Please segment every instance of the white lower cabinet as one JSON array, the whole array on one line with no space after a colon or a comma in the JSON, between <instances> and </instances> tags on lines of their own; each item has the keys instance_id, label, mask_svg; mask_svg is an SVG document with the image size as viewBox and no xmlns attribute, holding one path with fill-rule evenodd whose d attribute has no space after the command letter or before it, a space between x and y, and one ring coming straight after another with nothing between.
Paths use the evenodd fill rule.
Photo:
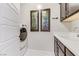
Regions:
<instances>
[{"instance_id":1,"label":"white lower cabinet","mask_svg":"<svg viewBox=\"0 0 79 59\"><path fill-rule=\"evenodd\" d=\"M55 56L76 56L63 44L61 44L63 43L59 41L58 38L54 37L54 50Z\"/></svg>"},{"instance_id":2,"label":"white lower cabinet","mask_svg":"<svg viewBox=\"0 0 79 59\"><path fill-rule=\"evenodd\" d=\"M73 56L74 54L70 51L67 49L66 50L66 56Z\"/></svg>"},{"instance_id":3,"label":"white lower cabinet","mask_svg":"<svg viewBox=\"0 0 79 59\"><path fill-rule=\"evenodd\" d=\"M54 37L54 50L55 56L58 56L58 47L56 37Z\"/></svg>"},{"instance_id":4,"label":"white lower cabinet","mask_svg":"<svg viewBox=\"0 0 79 59\"><path fill-rule=\"evenodd\" d=\"M64 56L64 54L60 48L59 46L58 50L59 48L58 54L59 52L59 56Z\"/></svg>"}]
</instances>

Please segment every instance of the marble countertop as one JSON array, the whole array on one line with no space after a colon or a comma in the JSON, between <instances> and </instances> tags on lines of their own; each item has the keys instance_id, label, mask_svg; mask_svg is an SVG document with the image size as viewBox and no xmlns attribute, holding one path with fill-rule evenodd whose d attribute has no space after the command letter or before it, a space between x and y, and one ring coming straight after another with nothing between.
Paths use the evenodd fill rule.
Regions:
<instances>
[{"instance_id":1,"label":"marble countertop","mask_svg":"<svg viewBox=\"0 0 79 59\"><path fill-rule=\"evenodd\" d=\"M54 35L55 36L66 46L69 50L77 56L79 56L79 37L77 37L77 33L78 35L79 33L67 32L55 32Z\"/></svg>"}]
</instances>

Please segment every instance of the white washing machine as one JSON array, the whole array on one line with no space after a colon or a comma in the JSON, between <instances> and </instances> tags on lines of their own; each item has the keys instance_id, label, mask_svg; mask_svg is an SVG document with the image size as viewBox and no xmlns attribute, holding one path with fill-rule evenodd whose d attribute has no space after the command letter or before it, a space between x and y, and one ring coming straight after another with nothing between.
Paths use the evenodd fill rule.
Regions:
<instances>
[{"instance_id":1,"label":"white washing machine","mask_svg":"<svg viewBox=\"0 0 79 59\"><path fill-rule=\"evenodd\" d=\"M28 46L28 40L27 36L28 36L27 30L27 26L26 25L22 25L20 31L20 55L23 56L27 50Z\"/></svg>"}]
</instances>

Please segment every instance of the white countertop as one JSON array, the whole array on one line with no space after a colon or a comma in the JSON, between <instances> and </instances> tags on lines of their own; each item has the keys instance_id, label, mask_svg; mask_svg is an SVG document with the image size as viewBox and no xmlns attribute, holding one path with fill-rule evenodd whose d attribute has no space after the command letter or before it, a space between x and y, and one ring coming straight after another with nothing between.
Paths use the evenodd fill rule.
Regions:
<instances>
[{"instance_id":1,"label":"white countertop","mask_svg":"<svg viewBox=\"0 0 79 59\"><path fill-rule=\"evenodd\" d=\"M79 37L77 37L77 33L78 35L79 33L66 32L56 32L55 31L54 36L56 36L60 41L61 42L73 53L77 56L79 56Z\"/></svg>"}]
</instances>

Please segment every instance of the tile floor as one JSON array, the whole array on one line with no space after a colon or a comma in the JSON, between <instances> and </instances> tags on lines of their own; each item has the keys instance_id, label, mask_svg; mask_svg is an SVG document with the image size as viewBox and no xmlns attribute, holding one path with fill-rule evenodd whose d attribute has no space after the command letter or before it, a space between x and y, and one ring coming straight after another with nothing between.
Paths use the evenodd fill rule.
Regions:
<instances>
[{"instance_id":1,"label":"tile floor","mask_svg":"<svg viewBox=\"0 0 79 59\"><path fill-rule=\"evenodd\" d=\"M24 56L54 56L54 52L50 52L46 51L36 50L28 49Z\"/></svg>"}]
</instances>

